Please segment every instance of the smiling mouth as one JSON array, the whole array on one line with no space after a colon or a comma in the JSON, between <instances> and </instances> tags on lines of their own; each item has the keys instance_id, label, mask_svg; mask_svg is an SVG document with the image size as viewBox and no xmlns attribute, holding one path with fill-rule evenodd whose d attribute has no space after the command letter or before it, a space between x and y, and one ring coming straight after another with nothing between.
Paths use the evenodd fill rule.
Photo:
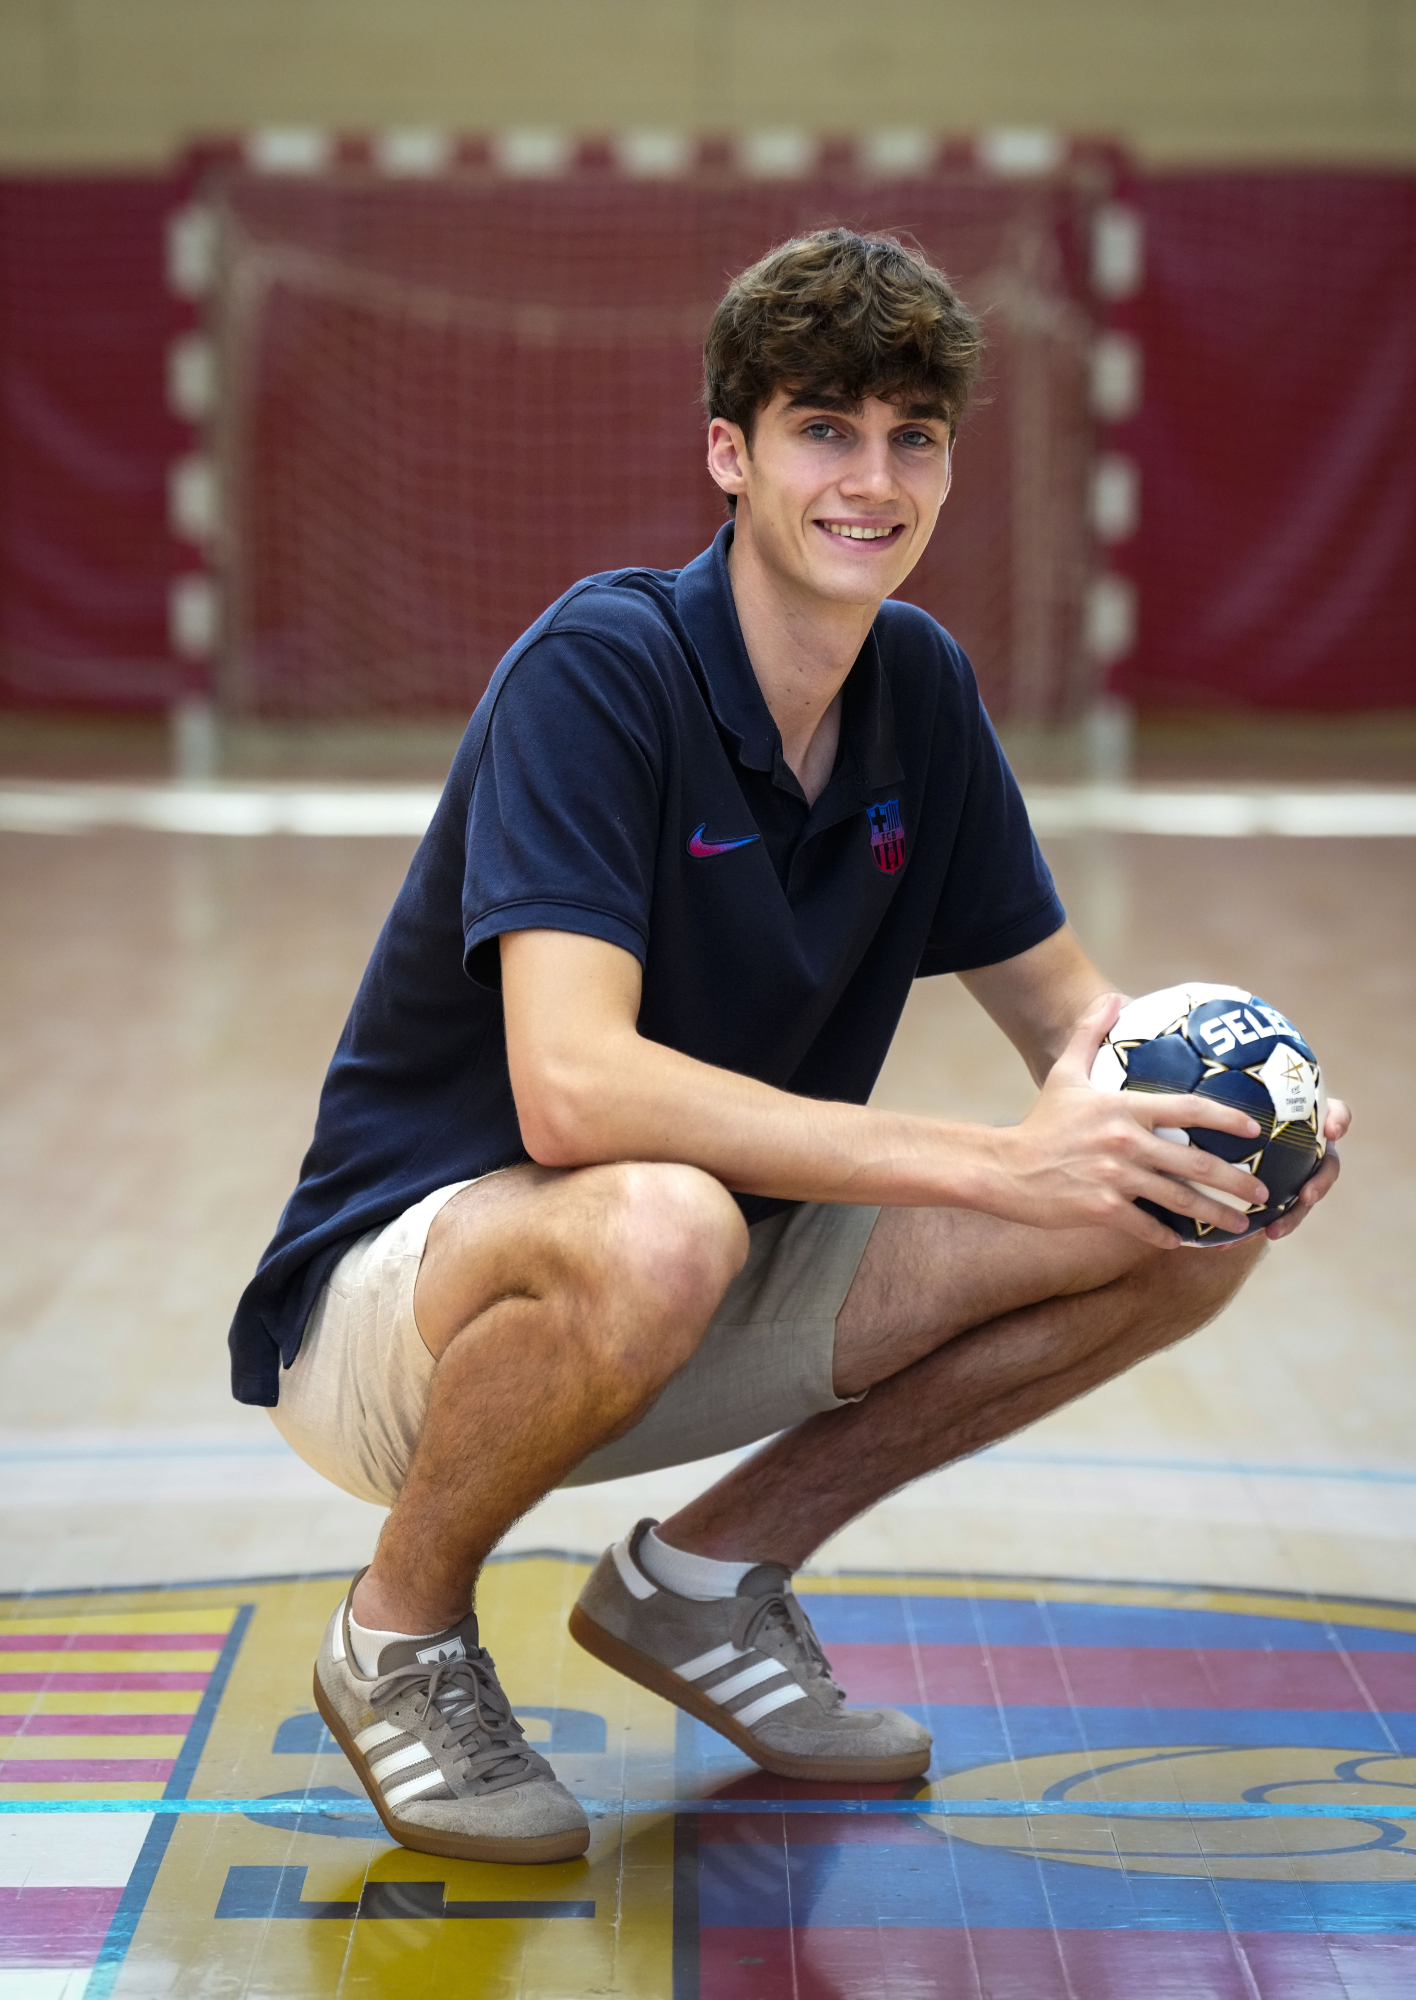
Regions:
<instances>
[{"instance_id":1,"label":"smiling mouth","mask_svg":"<svg viewBox=\"0 0 1416 2000\"><path fill-rule=\"evenodd\" d=\"M874 526L861 526L842 523L818 521L815 525L833 537L859 542L878 543L891 541L904 533L903 523Z\"/></svg>"}]
</instances>

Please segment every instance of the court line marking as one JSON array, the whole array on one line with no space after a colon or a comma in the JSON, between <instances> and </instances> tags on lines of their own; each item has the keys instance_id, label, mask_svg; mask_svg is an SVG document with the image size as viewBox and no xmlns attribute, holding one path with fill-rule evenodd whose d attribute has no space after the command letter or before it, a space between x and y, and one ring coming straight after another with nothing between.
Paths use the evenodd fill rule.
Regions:
<instances>
[{"instance_id":1,"label":"court line marking","mask_svg":"<svg viewBox=\"0 0 1416 2000\"><path fill-rule=\"evenodd\" d=\"M1416 1805L1400 1807L1306 1803L1271 1805L1249 1802L1213 1801L899 1800L607 1800L583 1797L579 1802L590 1813L878 1814L894 1815L924 1812L956 1817L1074 1816L1136 1818L1195 1816L1243 1819L1364 1816L1376 1812L1391 1818L1416 1818ZM101 1800L0 1802L0 1813L136 1813L163 1815L317 1815L364 1819L379 1825L376 1813L356 1801L282 1798L240 1800Z\"/></svg>"},{"instance_id":2,"label":"court line marking","mask_svg":"<svg viewBox=\"0 0 1416 2000\"><path fill-rule=\"evenodd\" d=\"M436 807L441 788L430 786L160 781L141 784L89 781L12 781L0 785L0 832L75 834L107 828L243 837L284 834L315 837L422 837ZM1046 836L1098 831L1189 837L1416 837L1416 787L1376 788L1325 786L1203 788L1132 785L1038 785L1023 787L1035 831Z\"/></svg>"},{"instance_id":3,"label":"court line marking","mask_svg":"<svg viewBox=\"0 0 1416 2000\"><path fill-rule=\"evenodd\" d=\"M990 1453L977 1454L973 1461L1022 1466L1045 1466L1106 1471L1168 1472L1313 1481L1346 1481L1387 1485L1416 1485L1416 1472L1380 1468L1330 1467L1235 1461L1209 1461L1183 1458L1111 1457L1076 1454L1014 1451L1005 1447Z\"/></svg>"},{"instance_id":4,"label":"court line marking","mask_svg":"<svg viewBox=\"0 0 1416 2000\"><path fill-rule=\"evenodd\" d=\"M1309 1466L1278 1463L1020 1451L1001 1446L973 1455L971 1465L1043 1466L1105 1472L1168 1472L1215 1476L1351 1482L1396 1486L1416 1486L1416 1470L1330 1466ZM76 1464L156 1460L267 1459L282 1460L296 1456L281 1439L237 1440L97 1445L66 1445L0 1448L0 1466L71 1463Z\"/></svg>"},{"instance_id":5,"label":"court line marking","mask_svg":"<svg viewBox=\"0 0 1416 2000\"><path fill-rule=\"evenodd\" d=\"M907 1595L995 1602L1083 1603L1225 1613L1416 1634L1416 1604L1368 1595L1316 1595L1276 1587L1217 1585L1170 1579L1129 1580L977 1571L967 1573L915 1570L894 1566L887 1568L798 1573L798 1589L804 1594L848 1595L899 1594L901 1583L908 1585ZM235 1579L228 1576L81 1586L48 1586L0 1592L0 1626L8 1606L12 1618L28 1615L28 1607L72 1607L60 1615L77 1615L96 1600L221 1593L264 1587L327 1582L347 1589L349 1570L266 1573ZM487 1561L495 1566L550 1562L592 1570L600 1552L544 1546L494 1551Z\"/></svg>"},{"instance_id":6,"label":"court line marking","mask_svg":"<svg viewBox=\"0 0 1416 2000\"><path fill-rule=\"evenodd\" d=\"M239 1606L211 1672L160 1801L153 1806L153 1820L140 1853L112 1917L85 1989L85 2000L107 2000L116 1983L164 1861L175 1827L173 1808L190 1803L186 1793L198 1769L237 1656L256 1609L249 1603Z\"/></svg>"}]
</instances>

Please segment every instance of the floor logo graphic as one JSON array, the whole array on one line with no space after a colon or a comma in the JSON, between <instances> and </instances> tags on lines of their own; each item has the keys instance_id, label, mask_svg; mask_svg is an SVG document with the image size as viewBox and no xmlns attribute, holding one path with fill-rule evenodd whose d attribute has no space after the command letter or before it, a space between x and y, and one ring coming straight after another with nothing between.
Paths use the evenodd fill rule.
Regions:
<instances>
[{"instance_id":1,"label":"floor logo graphic","mask_svg":"<svg viewBox=\"0 0 1416 2000\"><path fill-rule=\"evenodd\" d=\"M588 1565L547 1554L492 1564L479 1607L528 1735L592 1809L592 1847L586 1860L524 1870L440 1860L390 1844L309 1700L309 1666L345 1577L0 1601L0 1991L137 2000L156 1989L283 1995L376 1991L387 2000L449 1982L464 1991L612 1992L629 2000L847 2000L898 1990L932 1997L1014 1988L1042 2000L1093 1990L1179 1990L1275 2000L1416 1992L1416 1608L1351 1601L1104 1584L918 1577L802 1578L802 1594L852 1700L897 1703L930 1721L939 1754L926 1784L828 1789L764 1777L717 1737L566 1643L563 1624Z\"/></svg>"}]
</instances>

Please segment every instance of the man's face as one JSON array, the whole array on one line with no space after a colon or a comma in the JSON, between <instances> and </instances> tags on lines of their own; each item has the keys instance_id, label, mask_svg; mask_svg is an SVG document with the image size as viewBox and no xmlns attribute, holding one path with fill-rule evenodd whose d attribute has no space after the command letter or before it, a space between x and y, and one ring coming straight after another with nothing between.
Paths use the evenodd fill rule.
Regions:
<instances>
[{"instance_id":1,"label":"man's face","mask_svg":"<svg viewBox=\"0 0 1416 2000\"><path fill-rule=\"evenodd\" d=\"M948 417L924 405L889 403L873 398L856 405L843 398L808 401L780 388L757 416L750 448L738 426L715 418L709 432L709 468L720 487L738 496L735 541L750 537L756 554L771 572L803 593L843 604L874 605L900 586L925 549L951 482Z\"/></svg>"}]
</instances>

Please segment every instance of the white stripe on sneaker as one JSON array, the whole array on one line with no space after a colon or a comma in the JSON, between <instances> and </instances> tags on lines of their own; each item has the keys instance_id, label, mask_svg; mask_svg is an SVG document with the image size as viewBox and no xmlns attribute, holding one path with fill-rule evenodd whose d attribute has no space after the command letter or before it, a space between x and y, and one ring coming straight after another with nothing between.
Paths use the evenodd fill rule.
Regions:
<instances>
[{"instance_id":1,"label":"white stripe on sneaker","mask_svg":"<svg viewBox=\"0 0 1416 2000\"><path fill-rule=\"evenodd\" d=\"M383 1789L385 1780L422 1763L434 1761L426 1747L416 1741L408 1744L404 1749L396 1751L370 1765L370 1771Z\"/></svg>"},{"instance_id":2,"label":"white stripe on sneaker","mask_svg":"<svg viewBox=\"0 0 1416 2000\"><path fill-rule=\"evenodd\" d=\"M691 1680L696 1680L733 1661L748 1657L747 1651L728 1642L717 1647L680 1665L674 1671L682 1677Z\"/></svg>"},{"instance_id":3,"label":"white stripe on sneaker","mask_svg":"<svg viewBox=\"0 0 1416 2000\"><path fill-rule=\"evenodd\" d=\"M733 1700L736 1696L765 1681L788 1673L788 1669L775 1660L763 1659L754 1665L731 1677L718 1685L705 1691L714 1702L724 1704Z\"/></svg>"},{"instance_id":4,"label":"white stripe on sneaker","mask_svg":"<svg viewBox=\"0 0 1416 2000\"><path fill-rule=\"evenodd\" d=\"M386 1720L380 1720L367 1727L355 1736L354 1740L357 1748L365 1754L383 1745L402 1738L407 1734L404 1730Z\"/></svg>"},{"instance_id":5,"label":"white stripe on sneaker","mask_svg":"<svg viewBox=\"0 0 1416 2000\"><path fill-rule=\"evenodd\" d=\"M638 1600L643 1601L657 1593L658 1587L637 1567L629 1553L629 1536L612 1546L611 1553L621 1579L629 1593Z\"/></svg>"},{"instance_id":6,"label":"white stripe on sneaker","mask_svg":"<svg viewBox=\"0 0 1416 2000\"><path fill-rule=\"evenodd\" d=\"M444 1782L441 1772L435 1769L383 1793L386 1805L392 1808L439 1786Z\"/></svg>"},{"instance_id":7,"label":"white stripe on sneaker","mask_svg":"<svg viewBox=\"0 0 1416 2000\"><path fill-rule=\"evenodd\" d=\"M786 1687L772 1691L736 1713L733 1719L745 1727L749 1727L758 1720L777 1709L806 1697L805 1691L793 1683Z\"/></svg>"}]
</instances>

